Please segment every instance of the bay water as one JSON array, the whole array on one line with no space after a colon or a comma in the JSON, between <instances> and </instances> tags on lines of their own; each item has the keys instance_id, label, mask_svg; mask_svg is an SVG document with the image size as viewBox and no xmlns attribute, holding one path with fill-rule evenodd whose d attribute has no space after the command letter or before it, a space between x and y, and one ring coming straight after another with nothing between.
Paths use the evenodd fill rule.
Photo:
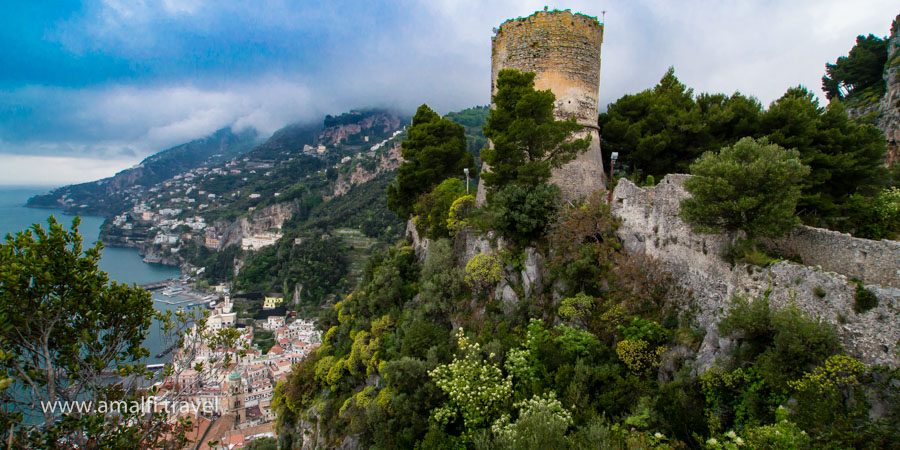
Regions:
<instances>
[{"instance_id":1,"label":"bay water","mask_svg":"<svg viewBox=\"0 0 900 450\"><path fill-rule=\"evenodd\" d=\"M68 231L75 216L64 214L62 210L25 208L25 204L28 198L34 195L46 192L51 188L29 187L0 187L0 240L4 242L7 235L26 230L36 223L40 223L44 229L48 229L47 220L52 214ZM142 284L177 278L181 275L179 268L155 264L144 263L136 248L106 247L102 250L99 266L100 270L107 272L110 279L129 284L135 283ZM85 248L92 246L98 239L100 228L104 219L96 216L82 216L79 231L83 238ZM151 355L146 363L151 364L162 362L166 358L158 358L154 356L163 351L165 346L155 320L145 344ZM154 307L161 311L178 307L157 300L179 300L178 296L174 298L163 297L158 293L154 293Z\"/></svg>"}]
</instances>

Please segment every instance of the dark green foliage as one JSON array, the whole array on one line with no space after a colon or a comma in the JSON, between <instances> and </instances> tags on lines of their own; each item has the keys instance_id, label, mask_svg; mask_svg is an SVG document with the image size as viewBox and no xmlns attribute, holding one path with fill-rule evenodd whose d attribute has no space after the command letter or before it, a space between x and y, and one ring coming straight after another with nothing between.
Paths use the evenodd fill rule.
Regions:
<instances>
[{"instance_id":1,"label":"dark green foliage","mask_svg":"<svg viewBox=\"0 0 900 450\"><path fill-rule=\"evenodd\" d=\"M885 239L895 239L900 233L900 188L894 187L883 190L873 198L868 198L855 193L844 206L843 210L847 216L847 220L838 224L841 230L850 231L855 236L874 240Z\"/></svg>"},{"instance_id":2,"label":"dark green foliage","mask_svg":"<svg viewBox=\"0 0 900 450\"><path fill-rule=\"evenodd\" d=\"M424 311L435 321L445 321L456 309L456 305L468 291L464 278L464 270L456 265L455 257L451 243L446 239L442 239L432 242L429 246L428 253L422 267L420 287L419 291Z\"/></svg>"},{"instance_id":3,"label":"dark green foliage","mask_svg":"<svg viewBox=\"0 0 900 450\"><path fill-rule=\"evenodd\" d=\"M240 246L236 245L226 247L220 251L215 251L191 241L187 241L182 246L182 254L185 259L200 267L205 267L206 269L200 276L201 279L206 280L211 284L216 284L233 280L235 259L240 258L243 252Z\"/></svg>"},{"instance_id":4,"label":"dark green foliage","mask_svg":"<svg viewBox=\"0 0 900 450\"><path fill-rule=\"evenodd\" d=\"M772 103L762 117L761 134L768 137L770 143L798 151L802 162L810 167L811 173L802 179L802 195L798 204L799 213L812 217L831 218L839 215L841 205L848 201L852 194L874 195L886 181L887 172L882 165L885 149L884 138L875 126L860 124L849 118L842 103L833 103L825 108L820 108L813 94L803 87L796 87L788 90L784 96Z\"/></svg>"},{"instance_id":5,"label":"dark green foliage","mask_svg":"<svg viewBox=\"0 0 900 450\"><path fill-rule=\"evenodd\" d=\"M271 160L280 159L286 153L294 153L306 144L312 145L316 143L317 136L322 129L322 125L315 123L295 123L284 127L278 130L264 143L254 148L249 154L250 157L257 160Z\"/></svg>"},{"instance_id":6,"label":"dark green foliage","mask_svg":"<svg viewBox=\"0 0 900 450\"><path fill-rule=\"evenodd\" d=\"M853 309L858 314L864 313L878 306L878 298L873 292L863 286L861 282L857 281L855 288L854 304Z\"/></svg>"},{"instance_id":7,"label":"dark green foliage","mask_svg":"<svg viewBox=\"0 0 900 450\"><path fill-rule=\"evenodd\" d=\"M319 239L315 237L305 238L300 244L294 244L292 240L264 248L254 253L237 277L236 285L239 289L260 292L278 292L289 297L293 295L294 288L298 283L303 285L301 301L315 303L320 302L326 295L335 291L346 274L348 266L345 257L345 252L338 239Z\"/></svg>"},{"instance_id":8,"label":"dark green foliage","mask_svg":"<svg viewBox=\"0 0 900 450\"><path fill-rule=\"evenodd\" d=\"M387 172L380 175L366 183L353 187L349 192L342 196L334 198L316 207L310 212L308 220L304 223L301 217L295 222L294 218L284 224L285 228L294 228L300 230L315 230L318 234L338 228L358 228L366 235L380 240L387 243L392 243L401 237L405 226L404 221L386 206L386 196L385 189L394 179L395 172Z\"/></svg>"},{"instance_id":9,"label":"dark green foliage","mask_svg":"<svg viewBox=\"0 0 900 450\"><path fill-rule=\"evenodd\" d=\"M554 220L560 193L558 186L547 184L542 184L532 187L527 187L513 184L504 188L493 195L490 208L493 215L493 224L495 229L504 236L521 245L525 245L529 242L542 236L548 224Z\"/></svg>"},{"instance_id":10,"label":"dark green foliage","mask_svg":"<svg viewBox=\"0 0 900 450\"><path fill-rule=\"evenodd\" d=\"M695 159L707 151L716 151L745 137L768 138L770 143L799 151L801 161L812 168L810 174L802 179L802 194L797 209L804 220L811 225L843 228L836 218L847 216L841 208L855 193L870 198L889 180L883 167L884 141L875 127L850 119L840 101L821 109L812 93L803 87L791 88L765 111L755 99L736 93L730 97L720 94L701 94L694 99L693 91L679 82L671 68L657 86L637 94L624 96L609 106L608 111L599 117L604 154L619 152L621 164L638 181L651 174L657 179L668 173L684 173Z\"/></svg>"},{"instance_id":11,"label":"dark green foliage","mask_svg":"<svg viewBox=\"0 0 900 450\"><path fill-rule=\"evenodd\" d=\"M723 94L701 94L694 99L693 91L680 82L671 67L655 87L636 94L624 96L609 106L607 112L600 114L599 122L605 155L617 151L620 155L619 165L640 178L649 175L659 179L667 173L685 173L692 161L706 151L715 151L724 146L732 144L742 137L757 135L762 107L755 98L736 93L729 97Z\"/></svg>"},{"instance_id":12,"label":"dark green foliage","mask_svg":"<svg viewBox=\"0 0 900 450\"><path fill-rule=\"evenodd\" d=\"M719 324L719 330L723 336L731 336L738 339L738 344L735 349L735 367L751 361L755 364L761 377L771 389L784 389L789 381L797 379L805 372L822 363L827 357L837 354L841 349L835 330L830 326L808 317L793 306L772 310L766 297L758 298L752 301L745 298L736 297L729 313Z\"/></svg>"},{"instance_id":13,"label":"dark green foliage","mask_svg":"<svg viewBox=\"0 0 900 450\"><path fill-rule=\"evenodd\" d=\"M601 193L595 193L580 204L566 205L561 208L558 219L549 227L548 240L554 250L549 261L550 272L553 277L565 280L568 289L564 290L565 295L572 296L580 292L593 296L600 296L605 282L613 268L614 253L622 247L615 233L619 223L609 213L610 208Z\"/></svg>"},{"instance_id":14,"label":"dark green foliage","mask_svg":"<svg viewBox=\"0 0 900 450\"><path fill-rule=\"evenodd\" d=\"M582 129L573 116L567 120L556 120L553 115L555 96L550 90L534 91L534 72L520 73L514 70L504 69L497 76L497 92L492 98L495 108L491 110L484 129L484 136L492 141L493 147L482 150L480 158L490 166L490 171L481 174L487 188L492 191L498 190L511 183L537 187L550 178L551 170L572 160L588 148L589 142L585 139L569 140L573 133Z\"/></svg>"},{"instance_id":15,"label":"dark green foliage","mask_svg":"<svg viewBox=\"0 0 900 450\"><path fill-rule=\"evenodd\" d=\"M124 417L121 424L96 412L67 414L42 408L41 403L49 404L80 400L93 402L106 398L131 400L126 379L108 380L98 374L119 371L124 374L140 374L140 365L150 354L142 345L150 330L154 309L150 294L145 290L112 281L98 266L103 247L100 242L86 249L78 229L80 218L74 218L71 230L67 230L51 216L46 228L36 223L29 230L6 236L5 243L0 243L0 389L3 407L0 411L0 435L10 448L25 448L20 440L26 432L41 443L28 448L56 447L60 442L86 444L85 436L90 436L94 445L111 448L133 446L142 440L143 429L128 422L133 416ZM36 429L30 427L35 424L47 425ZM14 439L10 432L22 432Z\"/></svg>"},{"instance_id":16,"label":"dark green foliage","mask_svg":"<svg viewBox=\"0 0 900 450\"><path fill-rule=\"evenodd\" d=\"M861 35L856 38L856 43L847 56L842 56L837 59L834 64L826 63L826 75L822 77L822 88L826 93L828 99L862 100L866 103L874 103L862 97L870 97L877 100L885 93L885 84L882 76L885 69L888 54L887 49L888 42L869 33L868 37Z\"/></svg>"},{"instance_id":17,"label":"dark green foliage","mask_svg":"<svg viewBox=\"0 0 900 450\"><path fill-rule=\"evenodd\" d=\"M470 108L464 109L458 112L450 112L445 115L446 118L464 126L468 145L468 150L475 156L476 160L479 158L481 149L486 145L487 140L484 136L482 128L486 123L490 110L490 106L478 106Z\"/></svg>"},{"instance_id":18,"label":"dark green foliage","mask_svg":"<svg viewBox=\"0 0 900 450\"><path fill-rule=\"evenodd\" d=\"M465 194L464 182L456 178L448 178L435 187L431 192L420 195L414 207L414 218L416 226L419 232L431 239L437 239L449 236L447 222L449 210L454 201Z\"/></svg>"},{"instance_id":19,"label":"dark green foliage","mask_svg":"<svg viewBox=\"0 0 900 450\"><path fill-rule=\"evenodd\" d=\"M732 354L733 359L725 370L713 368L701 376L711 431L723 432L729 429L765 425L775 422L777 408L788 400L789 384L841 350L835 330L831 327L808 317L792 306L776 310L771 309L767 297L762 297L751 301L737 296L728 314L718 325L721 334L737 340Z\"/></svg>"},{"instance_id":20,"label":"dark green foliage","mask_svg":"<svg viewBox=\"0 0 900 450\"><path fill-rule=\"evenodd\" d=\"M441 117L427 106L423 104L418 109L407 132L408 139L402 142L402 155L404 162L399 168L397 176L397 184L388 186L388 207L402 218L407 218L412 212L415 203L420 195L429 191L446 178L460 176L465 168L475 169L472 154L467 151L465 133L463 126Z\"/></svg>"},{"instance_id":21,"label":"dark green foliage","mask_svg":"<svg viewBox=\"0 0 900 450\"><path fill-rule=\"evenodd\" d=\"M795 208L800 195L800 180L809 173L809 168L800 162L797 151L786 150L763 139L757 141L751 138L744 138L731 147L725 147L717 154L708 152L690 166L693 176L684 183L685 187L693 196L681 202L681 217L701 231L730 231L743 230L749 236L779 237L785 234L798 222L795 215Z\"/></svg>"}]
</instances>

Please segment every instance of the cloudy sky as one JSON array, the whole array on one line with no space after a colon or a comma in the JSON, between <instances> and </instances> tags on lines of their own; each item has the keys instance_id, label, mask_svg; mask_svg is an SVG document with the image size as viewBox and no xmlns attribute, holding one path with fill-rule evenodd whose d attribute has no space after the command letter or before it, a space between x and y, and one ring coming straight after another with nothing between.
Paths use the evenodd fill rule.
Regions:
<instances>
[{"instance_id":1,"label":"cloudy sky","mask_svg":"<svg viewBox=\"0 0 900 450\"><path fill-rule=\"evenodd\" d=\"M0 184L56 185L106 177L157 151L205 135L227 125L239 128L253 126L266 135L286 124L369 105L397 107L408 111L425 102L442 113L489 102L491 30L507 19L528 15L546 5L605 18L600 95L601 108L623 95L652 87L671 65L682 82L700 92L744 92L768 104L789 87L802 84L818 92L825 63L847 53L858 34L888 35L892 19L900 10L890 1L793 0L789 1L681 1L575 0L566 3L520 0L327 1L137 0L107 0L87 2L12 0L0 20Z\"/></svg>"}]
</instances>

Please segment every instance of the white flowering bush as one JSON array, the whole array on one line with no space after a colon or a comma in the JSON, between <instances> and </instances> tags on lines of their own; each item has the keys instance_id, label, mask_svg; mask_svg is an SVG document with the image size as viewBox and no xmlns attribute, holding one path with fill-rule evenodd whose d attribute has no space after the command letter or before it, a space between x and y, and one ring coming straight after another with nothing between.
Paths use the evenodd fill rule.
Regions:
<instances>
[{"instance_id":1,"label":"white flowering bush","mask_svg":"<svg viewBox=\"0 0 900 450\"><path fill-rule=\"evenodd\" d=\"M744 438L732 430L723 434L709 438L705 443L704 448L711 450L723 449L728 450L743 448L751 449L758 448L787 449L799 449L810 448L811 439L806 432L788 420L788 411L783 407L779 407L776 411L776 423L769 425L750 427L744 431Z\"/></svg>"},{"instance_id":2,"label":"white flowering bush","mask_svg":"<svg viewBox=\"0 0 900 450\"><path fill-rule=\"evenodd\" d=\"M557 448L564 442L567 429L573 425L573 418L571 412L564 408L553 391L543 396L536 395L529 399L514 405L519 411L518 419L514 422L510 422L510 415L504 414L492 424L491 429L494 435L496 447L501 448L519 449L534 448Z\"/></svg>"},{"instance_id":3,"label":"white flowering bush","mask_svg":"<svg viewBox=\"0 0 900 450\"><path fill-rule=\"evenodd\" d=\"M504 376L499 366L482 358L479 343L471 343L461 327L456 334L462 357L455 357L451 363L442 365L429 372L435 383L449 398L447 404L432 411L432 419L442 426L448 424L458 415L462 417L467 433L490 423L496 417L500 407L512 392L512 376Z\"/></svg>"}]
</instances>

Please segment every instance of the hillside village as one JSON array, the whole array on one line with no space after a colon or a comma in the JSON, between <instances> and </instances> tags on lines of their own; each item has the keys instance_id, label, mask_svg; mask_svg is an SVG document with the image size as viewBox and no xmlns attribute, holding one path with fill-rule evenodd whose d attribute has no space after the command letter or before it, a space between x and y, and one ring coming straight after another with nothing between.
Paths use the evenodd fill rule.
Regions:
<instances>
[{"instance_id":1,"label":"hillside village","mask_svg":"<svg viewBox=\"0 0 900 450\"><path fill-rule=\"evenodd\" d=\"M235 348L223 348L210 343L196 325L185 335L188 342L172 359L177 362L173 368L176 375L169 380L157 382L158 396L165 398L169 391L175 391L180 399L198 405L210 405L193 417L195 425L191 438L199 443L213 441L229 443L229 448L240 448L240 444L261 437L274 435L274 423L276 416L272 408L272 398L275 386L285 381L293 365L304 359L321 345L321 337L313 322L289 316L269 316L258 328L274 334L275 344L264 353L252 343L256 326L236 327L236 316L230 296L226 289L221 303L215 305L205 324L208 332L219 333L223 330L236 329L239 333ZM198 364L209 366L203 371L194 370Z\"/></svg>"}]
</instances>

